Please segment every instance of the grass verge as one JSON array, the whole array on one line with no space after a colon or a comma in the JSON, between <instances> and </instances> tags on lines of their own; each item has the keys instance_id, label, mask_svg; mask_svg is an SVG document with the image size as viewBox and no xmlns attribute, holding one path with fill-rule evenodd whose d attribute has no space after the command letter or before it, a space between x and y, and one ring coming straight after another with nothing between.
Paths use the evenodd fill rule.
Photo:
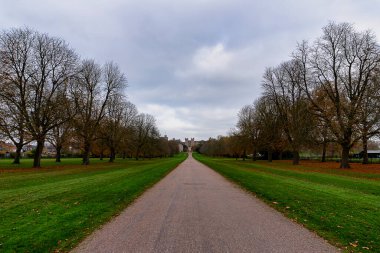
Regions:
<instances>
[{"instance_id":1,"label":"grass verge","mask_svg":"<svg viewBox=\"0 0 380 253\"><path fill-rule=\"evenodd\" d=\"M62 158L62 162L58 163L55 160L55 158L42 158L41 162L42 168L42 169L49 168L49 169L54 168L59 168L63 166L67 167L68 165L78 166L82 164L82 158ZM32 167L33 167L33 159L31 158L22 158L20 164L13 164L13 159L7 159L9 158L5 159L0 159L0 171L11 170L27 169L34 170ZM108 164L108 160L106 157L104 160L96 159L91 159L91 164Z\"/></svg>"},{"instance_id":2,"label":"grass verge","mask_svg":"<svg viewBox=\"0 0 380 253\"><path fill-rule=\"evenodd\" d=\"M344 175L316 172L305 168L295 169L289 163L287 167L282 164L271 164L265 161L255 162L247 161L243 162L232 159L212 158L197 154L193 154L196 159L213 169L228 179L236 183L251 192L282 213L320 235L331 243L347 252L380 252L380 181L371 179L355 177L356 174L345 173Z\"/></svg>"},{"instance_id":3,"label":"grass verge","mask_svg":"<svg viewBox=\"0 0 380 253\"><path fill-rule=\"evenodd\" d=\"M39 170L24 170L0 173L0 252L51 252L68 251L87 235L121 211L137 197L166 175L186 158L186 154L181 154L173 158L154 159L141 161L125 160L118 160L114 163L94 163L90 166L72 165L74 161L67 161L67 165Z\"/></svg>"}]
</instances>

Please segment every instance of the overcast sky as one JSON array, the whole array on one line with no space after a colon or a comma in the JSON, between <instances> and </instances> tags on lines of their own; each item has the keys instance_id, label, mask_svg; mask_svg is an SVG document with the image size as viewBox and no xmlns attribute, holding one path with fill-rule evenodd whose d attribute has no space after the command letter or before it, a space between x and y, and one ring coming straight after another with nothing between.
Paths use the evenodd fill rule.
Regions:
<instances>
[{"instance_id":1,"label":"overcast sky","mask_svg":"<svg viewBox=\"0 0 380 253\"><path fill-rule=\"evenodd\" d=\"M312 1L290 0L267 1L259 0L138 0L134 1L122 0L0 0L0 29L25 26L63 38L73 47L82 58L93 58L100 63L112 60L118 63L127 77L129 85L125 92L129 100L137 106L140 112L148 113L154 115L162 135L166 134L171 138L194 137L199 140L226 134L236 124L238 110L244 105L251 103L260 96L262 75L266 67L276 65L288 59L297 42L304 40L313 40L321 35L321 28L330 21L354 23L358 30L372 29L379 38L380 34L380 0L316 0Z\"/></svg>"}]
</instances>

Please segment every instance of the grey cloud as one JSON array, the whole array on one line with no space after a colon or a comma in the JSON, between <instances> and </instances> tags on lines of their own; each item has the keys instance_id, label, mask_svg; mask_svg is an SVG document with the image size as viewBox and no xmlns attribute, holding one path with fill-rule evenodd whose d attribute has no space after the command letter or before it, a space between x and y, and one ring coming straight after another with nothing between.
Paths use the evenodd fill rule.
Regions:
<instances>
[{"instance_id":1,"label":"grey cloud","mask_svg":"<svg viewBox=\"0 0 380 253\"><path fill-rule=\"evenodd\" d=\"M297 42L306 39L312 40L321 34L321 29L330 20L353 22L360 29L373 29L378 36L380 34L378 10L380 6L380 2L369 1L325 0L306 1L294 0L277 1L227 0L147 0L133 1L117 0L77 1L23 0L7 1L3 0L0 4L0 23L3 29L18 26L28 26L43 32L62 37L72 45L83 58L91 57L100 62L112 60L120 64L129 81L129 87L126 92L131 101L140 109L156 116L161 132L177 138L191 137L202 138L224 134L235 124L237 112L242 106L253 102L261 93L261 77L266 66L276 65L289 57ZM203 50L212 49L219 45L223 46L222 52L231 58L222 66L217 66L224 58L214 54L204 65L195 63L197 54ZM207 68L213 64L217 64L212 68Z\"/></svg>"}]
</instances>

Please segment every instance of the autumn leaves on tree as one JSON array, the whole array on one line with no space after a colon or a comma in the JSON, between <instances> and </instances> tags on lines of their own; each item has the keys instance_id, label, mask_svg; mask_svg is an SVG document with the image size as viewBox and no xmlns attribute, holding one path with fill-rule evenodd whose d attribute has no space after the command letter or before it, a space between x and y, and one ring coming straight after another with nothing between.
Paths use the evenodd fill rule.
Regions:
<instances>
[{"instance_id":1,"label":"autumn leaves on tree","mask_svg":"<svg viewBox=\"0 0 380 253\"><path fill-rule=\"evenodd\" d=\"M40 167L42 153L47 140L56 150L56 162L60 161L62 149L73 142L82 150L83 164L89 164L93 145L99 146L102 142L110 153L110 162L114 161L117 153L125 154L133 152L137 158L147 153L146 148L154 143L158 146L160 137L153 116L144 114L138 114L136 107L125 99L124 90L127 85L127 80L117 64L110 62L101 65L90 59L81 60L64 40L26 28L5 30L0 35L0 139L11 140L16 147L16 151L14 163L19 163L23 147L30 142L37 144L34 153L34 167ZM149 129L142 139L134 137L145 129ZM141 118L148 119L141 124ZM154 150L162 150L155 146Z\"/></svg>"},{"instance_id":2,"label":"autumn leaves on tree","mask_svg":"<svg viewBox=\"0 0 380 253\"><path fill-rule=\"evenodd\" d=\"M348 23L331 23L323 28L323 35L311 43L304 41L298 44L290 59L274 67L267 67L262 80L263 94L254 104L245 106L241 109L236 129L231 137L238 136L254 148L250 149L254 157L257 150L266 151L270 161L275 147L279 150L288 150L292 152L293 164L299 164L299 152L311 146L322 145L322 161L325 161L327 143L337 143L341 149L341 168L349 168L349 152L355 143L362 142L364 156L363 163L368 163L367 148L369 138L380 134L380 84L379 80L380 72L380 50L374 35L370 31L358 32Z\"/></svg>"}]
</instances>

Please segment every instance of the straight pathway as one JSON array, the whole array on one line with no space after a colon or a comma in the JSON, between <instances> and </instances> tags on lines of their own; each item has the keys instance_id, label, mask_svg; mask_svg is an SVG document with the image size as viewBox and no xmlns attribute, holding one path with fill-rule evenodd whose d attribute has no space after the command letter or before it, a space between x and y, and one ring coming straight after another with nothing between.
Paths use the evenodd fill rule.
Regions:
<instances>
[{"instance_id":1,"label":"straight pathway","mask_svg":"<svg viewBox=\"0 0 380 253\"><path fill-rule=\"evenodd\" d=\"M253 196L237 187L209 168L190 157L162 180L144 194L140 198L117 217L89 237L76 248L73 252L208 252L306 252L338 252L338 250L327 243L313 233L288 219Z\"/></svg>"}]
</instances>

